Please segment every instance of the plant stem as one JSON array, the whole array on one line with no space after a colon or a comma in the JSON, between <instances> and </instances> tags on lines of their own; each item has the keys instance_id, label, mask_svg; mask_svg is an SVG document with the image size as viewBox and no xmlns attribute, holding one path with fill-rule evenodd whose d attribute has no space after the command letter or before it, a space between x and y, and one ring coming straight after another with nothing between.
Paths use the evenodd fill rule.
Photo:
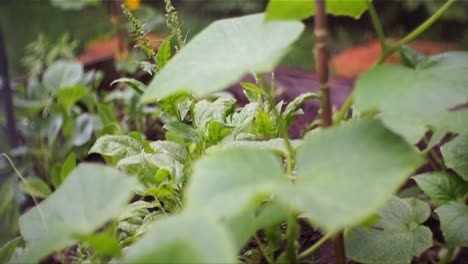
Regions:
<instances>
[{"instance_id":1,"label":"plant stem","mask_svg":"<svg viewBox=\"0 0 468 264\"><path fill-rule=\"evenodd\" d=\"M422 24L411 32L405 37L392 46L384 52L382 53L377 62L377 64L381 64L384 61L395 52L403 45L413 40L426 30L435 22L439 19L442 15L455 1L456 0L448 0L441 8Z\"/></svg>"},{"instance_id":2,"label":"plant stem","mask_svg":"<svg viewBox=\"0 0 468 264\"><path fill-rule=\"evenodd\" d=\"M353 95L351 94L346 100L339 111L336 115L333 121L333 124L339 124L342 120L346 118L349 111L353 103Z\"/></svg>"},{"instance_id":3,"label":"plant stem","mask_svg":"<svg viewBox=\"0 0 468 264\"><path fill-rule=\"evenodd\" d=\"M304 251L299 255L299 259L301 260L306 258L321 246L332 237L331 233L324 235L319 241L318 241L315 243L309 248Z\"/></svg>"},{"instance_id":4,"label":"plant stem","mask_svg":"<svg viewBox=\"0 0 468 264\"><path fill-rule=\"evenodd\" d=\"M454 248L448 248L446 254L442 257L438 263L441 264L446 264L450 262L452 258L454 252Z\"/></svg>"},{"instance_id":5,"label":"plant stem","mask_svg":"<svg viewBox=\"0 0 468 264\"><path fill-rule=\"evenodd\" d=\"M386 51L385 37L382 25L380 21L379 17L373 4L371 0L369 0L368 3L368 9L371 17L371 21L376 31L378 39L380 43L382 51Z\"/></svg>"},{"instance_id":6,"label":"plant stem","mask_svg":"<svg viewBox=\"0 0 468 264\"><path fill-rule=\"evenodd\" d=\"M315 0L315 7L316 13L314 18L315 26L314 30L316 42L316 49L317 59L316 66L320 84L321 112L322 126L325 128L333 126L330 95L329 72L329 66L327 48L327 18L325 8L325 0ZM346 257L343 235L342 231L336 235L334 240L335 260L337 264L344 264Z\"/></svg>"},{"instance_id":7,"label":"plant stem","mask_svg":"<svg viewBox=\"0 0 468 264\"><path fill-rule=\"evenodd\" d=\"M265 248L263 244L259 238L257 234L254 235L254 236L257 243L260 249L260 250L265 258L268 264L274 264L274 261L268 253Z\"/></svg>"},{"instance_id":8,"label":"plant stem","mask_svg":"<svg viewBox=\"0 0 468 264\"><path fill-rule=\"evenodd\" d=\"M298 262L298 257L296 251L296 247L295 245L297 233L297 217L296 213L292 210L290 210L289 214L287 232L286 236L287 238L286 256L289 261L288 263L293 264L299 263Z\"/></svg>"},{"instance_id":9,"label":"plant stem","mask_svg":"<svg viewBox=\"0 0 468 264\"><path fill-rule=\"evenodd\" d=\"M316 5L315 26L314 32L316 41L316 52L317 56L316 67L319 79L320 94L320 98L322 125L326 127L332 126L332 111L330 99L329 71L328 59L327 44L327 19L325 11L325 0L316 0L315 5Z\"/></svg>"}]
</instances>

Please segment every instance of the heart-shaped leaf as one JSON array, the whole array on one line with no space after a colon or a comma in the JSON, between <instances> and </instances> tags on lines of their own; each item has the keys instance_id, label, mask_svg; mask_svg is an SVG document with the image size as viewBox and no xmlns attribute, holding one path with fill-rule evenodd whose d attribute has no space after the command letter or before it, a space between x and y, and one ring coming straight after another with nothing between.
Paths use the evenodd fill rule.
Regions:
<instances>
[{"instance_id":1,"label":"heart-shaped leaf","mask_svg":"<svg viewBox=\"0 0 468 264\"><path fill-rule=\"evenodd\" d=\"M54 251L62 249L75 243L74 239L75 235L85 235L97 229L113 218L117 217L129 200L133 189L138 182L134 179L129 177L114 169L100 165L83 164L78 166L56 192L51 195L43 202L23 215L19 221L22 235L26 242L26 248L24 254L15 262L28 263L37 262Z\"/></svg>"},{"instance_id":2,"label":"heart-shaped leaf","mask_svg":"<svg viewBox=\"0 0 468 264\"><path fill-rule=\"evenodd\" d=\"M459 177L454 175L449 174L440 172L433 172L429 173L426 173L412 177L418 185L424 192L427 195L439 206L451 201L456 201L460 199L463 199L466 194L468 194L468 182L464 181Z\"/></svg>"},{"instance_id":3,"label":"heart-shaped leaf","mask_svg":"<svg viewBox=\"0 0 468 264\"><path fill-rule=\"evenodd\" d=\"M124 262L127 263L236 263L236 253L229 237L225 229L214 219L208 215L190 215L186 214L167 217L153 224L151 228L144 236L144 237L126 250Z\"/></svg>"},{"instance_id":4,"label":"heart-shaped leaf","mask_svg":"<svg viewBox=\"0 0 468 264\"><path fill-rule=\"evenodd\" d=\"M436 209L435 211L438 215L440 219L441 224L441 228L446 242L451 246L457 246L468 247L468 205L458 202L451 202Z\"/></svg>"},{"instance_id":5,"label":"heart-shaped leaf","mask_svg":"<svg viewBox=\"0 0 468 264\"><path fill-rule=\"evenodd\" d=\"M402 138L385 128L379 120L359 120L324 130L307 136L298 154L296 184L283 189L281 199L289 203L298 210L304 212L310 217L311 221L328 232L335 232L341 229L355 225L363 221L383 206L405 181L410 174L422 164L422 159L411 146L406 143Z\"/></svg>"},{"instance_id":6,"label":"heart-shaped leaf","mask_svg":"<svg viewBox=\"0 0 468 264\"><path fill-rule=\"evenodd\" d=\"M459 135L454 139L441 147L441 151L446 165L454 170L466 181L468 181L468 131Z\"/></svg>"},{"instance_id":7,"label":"heart-shaped leaf","mask_svg":"<svg viewBox=\"0 0 468 264\"><path fill-rule=\"evenodd\" d=\"M267 6L266 17L267 20L301 20L309 17L315 15L315 0L296 0L292 1L278 0L271 0ZM367 0L326 0L326 13L338 16L350 16L358 20L362 14L367 10L368 6Z\"/></svg>"},{"instance_id":8,"label":"heart-shaped leaf","mask_svg":"<svg viewBox=\"0 0 468 264\"><path fill-rule=\"evenodd\" d=\"M264 14L257 14L237 18L233 18L216 21L196 36L178 53L169 61L149 85L142 98L143 102L147 103L159 100L178 91L183 90L191 93L195 96L203 96L224 89L239 80L246 74L253 72L271 72L283 56L288 51L288 47L297 39L304 29L303 23L297 22L278 22L264 23Z\"/></svg>"},{"instance_id":9,"label":"heart-shaped leaf","mask_svg":"<svg viewBox=\"0 0 468 264\"><path fill-rule=\"evenodd\" d=\"M82 64L76 61L58 61L53 64L44 72L43 79L43 84L51 93L55 93L58 89L67 87L71 87L76 85L80 82L83 77L84 73L84 69Z\"/></svg>"},{"instance_id":10,"label":"heart-shaped leaf","mask_svg":"<svg viewBox=\"0 0 468 264\"><path fill-rule=\"evenodd\" d=\"M352 229L346 234L345 243L348 257L360 263L410 263L413 257L419 255L432 246L432 233L429 228L421 225L430 215L430 207L425 203L419 200L414 199L406 200L394 197L378 213L381 219L376 223L369 226L360 226Z\"/></svg>"}]
</instances>

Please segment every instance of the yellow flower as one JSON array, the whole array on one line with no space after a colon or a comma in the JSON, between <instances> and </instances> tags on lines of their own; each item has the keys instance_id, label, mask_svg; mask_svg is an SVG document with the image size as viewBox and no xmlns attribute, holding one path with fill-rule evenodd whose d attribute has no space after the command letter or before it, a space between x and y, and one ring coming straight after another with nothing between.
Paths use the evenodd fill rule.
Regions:
<instances>
[{"instance_id":1,"label":"yellow flower","mask_svg":"<svg viewBox=\"0 0 468 264\"><path fill-rule=\"evenodd\" d=\"M134 11L140 8L141 2L141 0L124 0L124 3L127 8L132 11Z\"/></svg>"}]
</instances>

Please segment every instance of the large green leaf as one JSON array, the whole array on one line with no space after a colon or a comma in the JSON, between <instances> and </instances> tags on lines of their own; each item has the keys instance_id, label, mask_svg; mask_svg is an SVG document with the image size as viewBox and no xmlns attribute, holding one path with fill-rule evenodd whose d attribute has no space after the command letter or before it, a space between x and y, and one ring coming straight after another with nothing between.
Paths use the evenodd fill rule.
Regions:
<instances>
[{"instance_id":1,"label":"large green leaf","mask_svg":"<svg viewBox=\"0 0 468 264\"><path fill-rule=\"evenodd\" d=\"M432 172L414 176L413 178L421 189L434 201L436 205L440 206L448 202L463 199L466 194L468 194L468 182L464 181L460 178L454 175L449 174L440 172Z\"/></svg>"},{"instance_id":2,"label":"large green leaf","mask_svg":"<svg viewBox=\"0 0 468 264\"><path fill-rule=\"evenodd\" d=\"M227 149L237 148L241 147L244 148L259 149L268 150L279 154L286 157L289 154L283 138L278 138L265 141L245 141L241 140L237 141L230 141L216 145L207 149L207 153L214 154L219 151L223 151ZM296 150L302 145L303 141L301 140L291 140L292 147Z\"/></svg>"},{"instance_id":3,"label":"large green leaf","mask_svg":"<svg viewBox=\"0 0 468 264\"><path fill-rule=\"evenodd\" d=\"M88 153L96 153L107 156L121 158L136 155L143 151L143 147L137 140L132 137L123 135L106 135L97 139L93 146Z\"/></svg>"},{"instance_id":4,"label":"large green leaf","mask_svg":"<svg viewBox=\"0 0 468 264\"><path fill-rule=\"evenodd\" d=\"M442 154L446 165L454 170L466 181L468 181L468 131L459 135L454 139L441 147Z\"/></svg>"},{"instance_id":5,"label":"large green leaf","mask_svg":"<svg viewBox=\"0 0 468 264\"><path fill-rule=\"evenodd\" d=\"M451 246L459 246L468 247L468 205L458 202L450 202L435 210L435 211L439 216L441 224L441 228L446 242Z\"/></svg>"},{"instance_id":6,"label":"large green leaf","mask_svg":"<svg viewBox=\"0 0 468 264\"><path fill-rule=\"evenodd\" d=\"M414 134L414 126L425 128L428 126L456 132L458 120L463 116L464 111L448 112L449 108L468 102L468 75L464 73L468 71L468 52L450 52L430 57L430 62L415 68L415 69L397 65L385 65L379 66L361 75L356 83L355 98L355 107L361 112L373 110L381 111L387 119L385 123L392 123L392 119L399 123L388 126L397 133L405 135L412 135L413 141L415 137L421 139L426 129L420 129L416 131L420 135ZM401 122L407 125L401 126Z\"/></svg>"},{"instance_id":7,"label":"large green leaf","mask_svg":"<svg viewBox=\"0 0 468 264\"><path fill-rule=\"evenodd\" d=\"M213 23L199 34L168 62L157 76L151 81L141 100L147 103L161 99L181 89L192 93L196 96L200 96L224 89L239 80L246 74L252 72L267 72L272 71L291 45L299 36L305 27L299 22L272 22L265 25L263 13L236 18L224 19Z\"/></svg>"},{"instance_id":8,"label":"large green leaf","mask_svg":"<svg viewBox=\"0 0 468 264\"><path fill-rule=\"evenodd\" d=\"M236 263L236 253L226 230L212 217L208 215L190 215L186 214L167 217L153 224L150 230L145 234L143 238L127 249L125 253L125 258L123 262L128 263Z\"/></svg>"},{"instance_id":9,"label":"large green leaf","mask_svg":"<svg viewBox=\"0 0 468 264\"><path fill-rule=\"evenodd\" d=\"M432 246L432 233L429 228L421 225L430 215L430 209L428 205L421 201L415 199L405 200L395 197L394 196L378 214L381 219L376 223L369 226L359 226L348 231L345 240L347 255L351 259L360 263L410 263L413 257L419 255Z\"/></svg>"},{"instance_id":10,"label":"large green leaf","mask_svg":"<svg viewBox=\"0 0 468 264\"><path fill-rule=\"evenodd\" d=\"M218 216L234 215L242 211L257 206L266 199L278 185L289 183L279 162L273 154L267 151L244 148L238 148L219 152L200 161L194 165L193 172L190 183L186 190L186 206L188 210L197 210L202 207L209 210Z\"/></svg>"},{"instance_id":11,"label":"large green leaf","mask_svg":"<svg viewBox=\"0 0 468 264\"><path fill-rule=\"evenodd\" d=\"M267 20L301 20L309 17L315 15L315 0L271 0L267 6L266 17ZM362 14L366 11L368 7L367 0L326 0L326 13L338 16L350 16L358 20Z\"/></svg>"},{"instance_id":12,"label":"large green leaf","mask_svg":"<svg viewBox=\"0 0 468 264\"><path fill-rule=\"evenodd\" d=\"M37 262L52 252L74 244L74 236L78 234L85 235L97 229L113 218L117 217L129 200L133 189L138 182L134 179L129 177L114 169L100 165L82 164L76 168L58 190L36 207L21 216L19 221L22 235L26 242L26 248L24 254L16 261L24 263Z\"/></svg>"},{"instance_id":13,"label":"large green leaf","mask_svg":"<svg viewBox=\"0 0 468 264\"><path fill-rule=\"evenodd\" d=\"M43 84L51 93L55 93L58 89L67 87L71 87L76 85L80 82L83 77L84 73L83 65L81 63L74 61L58 61L50 66L44 73L43 78Z\"/></svg>"},{"instance_id":14,"label":"large green leaf","mask_svg":"<svg viewBox=\"0 0 468 264\"><path fill-rule=\"evenodd\" d=\"M334 232L344 228L352 226L364 220L381 208L392 195L405 181L410 174L421 165L423 160L415 151L412 146L408 145L403 139L386 129L379 120L360 120L321 131L308 136L298 154L296 184L285 191L282 195L283 200L290 202L294 207L310 216L311 221L328 232Z\"/></svg>"}]
</instances>

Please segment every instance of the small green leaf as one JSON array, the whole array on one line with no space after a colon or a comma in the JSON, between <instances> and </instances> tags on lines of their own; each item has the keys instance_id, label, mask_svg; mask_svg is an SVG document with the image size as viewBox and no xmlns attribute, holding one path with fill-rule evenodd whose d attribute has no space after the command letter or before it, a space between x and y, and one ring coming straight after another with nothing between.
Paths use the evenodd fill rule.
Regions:
<instances>
[{"instance_id":1,"label":"small green leaf","mask_svg":"<svg viewBox=\"0 0 468 264\"><path fill-rule=\"evenodd\" d=\"M106 126L110 124L114 124L117 123L118 125L118 121L110 106L110 104L100 103L99 103L97 107L98 107L98 113L101 120L103 124L103 126Z\"/></svg>"},{"instance_id":2,"label":"small green leaf","mask_svg":"<svg viewBox=\"0 0 468 264\"><path fill-rule=\"evenodd\" d=\"M61 181L59 185L55 187L57 187L60 186L66 179L71 172L76 168L76 158L74 153L72 151L63 164L60 175L61 177Z\"/></svg>"},{"instance_id":3,"label":"small green leaf","mask_svg":"<svg viewBox=\"0 0 468 264\"><path fill-rule=\"evenodd\" d=\"M165 124L163 128L174 135L182 139L184 142L189 143L195 142L196 144L199 140L199 135L197 131L188 125L184 123L180 122L172 122L172 123Z\"/></svg>"},{"instance_id":4,"label":"small green leaf","mask_svg":"<svg viewBox=\"0 0 468 264\"><path fill-rule=\"evenodd\" d=\"M84 69L82 64L76 61L58 61L53 64L44 72L43 79L43 85L53 94L59 90L60 88L71 87L79 84L84 74Z\"/></svg>"},{"instance_id":5,"label":"small green leaf","mask_svg":"<svg viewBox=\"0 0 468 264\"><path fill-rule=\"evenodd\" d=\"M264 137L262 138L267 140L276 137L277 132L272 120L269 114L264 111L258 113L255 120L255 124L257 129L257 133L263 136Z\"/></svg>"},{"instance_id":6,"label":"small green leaf","mask_svg":"<svg viewBox=\"0 0 468 264\"><path fill-rule=\"evenodd\" d=\"M90 153L96 153L107 156L121 158L136 155L143 151L143 146L135 139L129 136L121 135L105 135L105 136L98 138L89 152Z\"/></svg>"},{"instance_id":7,"label":"small green leaf","mask_svg":"<svg viewBox=\"0 0 468 264\"><path fill-rule=\"evenodd\" d=\"M441 228L446 242L451 246L455 247L456 246L468 247L468 205L458 202L450 202L438 208L434 211L438 214L441 224Z\"/></svg>"},{"instance_id":8,"label":"small green leaf","mask_svg":"<svg viewBox=\"0 0 468 264\"><path fill-rule=\"evenodd\" d=\"M84 242L91 247L96 254L112 257L120 257L122 248L114 234L115 229L115 225L111 225L111 226L107 228L104 232L101 232L97 234L90 234L79 236L76 238Z\"/></svg>"},{"instance_id":9,"label":"small green leaf","mask_svg":"<svg viewBox=\"0 0 468 264\"><path fill-rule=\"evenodd\" d=\"M21 237L17 237L13 239L4 244L0 249L0 263L9 263L10 260L13 256L15 252L17 247L20 243L22 240L22 238Z\"/></svg>"},{"instance_id":10,"label":"small green leaf","mask_svg":"<svg viewBox=\"0 0 468 264\"><path fill-rule=\"evenodd\" d=\"M456 172L466 181L468 181L468 131L459 135L454 139L441 147L441 150L446 166L453 169Z\"/></svg>"},{"instance_id":11,"label":"small green leaf","mask_svg":"<svg viewBox=\"0 0 468 264\"><path fill-rule=\"evenodd\" d=\"M187 160L188 154L188 153L187 149L183 146L177 143L169 141L156 141L151 143L150 144L151 148L157 153L164 153L170 156L176 160L183 163Z\"/></svg>"},{"instance_id":12,"label":"small green leaf","mask_svg":"<svg viewBox=\"0 0 468 264\"><path fill-rule=\"evenodd\" d=\"M145 103L157 101L178 91L184 91L189 92L198 97L206 95L224 89L238 81L244 76L251 72L262 73L272 71L286 53L289 47L300 35L305 27L301 22L272 22L265 25L263 13L235 18L223 19L213 23L196 36L178 53L169 61L149 85L141 100Z\"/></svg>"},{"instance_id":13,"label":"small green leaf","mask_svg":"<svg viewBox=\"0 0 468 264\"><path fill-rule=\"evenodd\" d=\"M124 83L131 87L134 90L139 94L142 95L146 89L146 85L143 83L135 79L129 78L120 78L116 80L115 80L110 84L111 86L116 83Z\"/></svg>"},{"instance_id":14,"label":"small green leaf","mask_svg":"<svg viewBox=\"0 0 468 264\"><path fill-rule=\"evenodd\" d=\"M458 201L464 197L468 192L468 182L464 181L457 176L441 172L432 172L414 176L413 178L421 189L434 201L436 205L440 206L451 201Z\"/></svg>"},{"instance_id":15,"label":"small green leaf","mask_svg":"<svg viewBox=\"0 0 468 264\"><path fill-rule=\"evenodd\" d=\"M266 20L302 20L314 15L315 15L315 0L296 0L292 1L278 0L270 0L270 1L267 7L266 16ZM326 0L326 13L338 16L350 16L356 19L360 18L362 14L366 11L368 7L367 0Z\"/></svg>"},{"instance_id":16,"label":"small green leaf","mask_svg":"<svg viewBox=\"0 0 468 264\"><path fill-rule=\"evenodd\" d=\"M318 94L312 93L304 93L295 98L294 100L287 105L285 111L282 113L282 117L285 123L285 127L289 127L291 124L295 116L297 116L298 112L297 112L300 108L304 101L309 100L317 99L320 98Z\"/></svg>"},{"instance_id":17,"label":"small green leaf","mask_svg":"<svg viewBox=\"0 0 468 264\"><path fill-rule=\"evenodd\" d=\"M231 115L231 120L227 120L228 125L229 125L235 128L231 134L233 139L235 137L240 133L244 131L250 125L257 115L260 107L259 103L250 103L246 105L239 111Z\"/></svg>"},{"instance_id":18,"label":"small green leaf","mask_svg":"<svg viewBox=\"0 0 468 264\"><path fill-rule=\"evenodd\" d=\"M236 263L236 252L226 231L218 222L208 215L175 215L160 220L153 224L150 230L139 240L125 251L125 257L123 262L128 263Z\"/></svg>"},{"instance_id":19,"label":"small green leaf","mask_svg":"<svg viewBox=\"0 0 468 264\"><path fill-rule=\"evenodd\" d=\"M208 102L207 100L203 100L196 103L194 109L193 114L194 116L193 121L195 125L199 131L203 131L207 123L211 121L218 121L224 123L227 112L231 111L236 102L233 98L222 97L213 102Z\"/></svg>"},{"instance_id":20,"label":"small green leaf","mask_svg":"<svg viewBox=\"0 0 468 264\"><path fill-rule=\"evenodd\" d=\"M296 184L292 187L284 189L280 198L309 216L312 222L328 232L335 232L347 227L360 223L381 208L406 180L408 176L422 164L423 160L416 152L412 146L408 144L400 137L387 130L379 120L360 120L337 126L314 133L307 136L298 154Z\"/></svg>"},{"instance_id":21,"label":"small green leaf","mask_svg":"<svg viewBox=\"0 0 468 264\"><path fill-rule=\"evenodd\" d=\"M410 263L414 256L418 256L432 246L432 233L429 228L421 225L429 216L430 210L429 206L423 202L418 200L404 200L394 196L378 213L382 220L370 226L359 226L349 230L346 234L345 241L347 256L353 260L362 263Z\"/></svg>"},{"instance_id":22,"label":"small green leaf","mask_svg":"<svg viewBox=\"0 0 468 264\"><path fill-rule=\"evenodd\" d=\"M91 140L91 138L93 135L94 124L93 123L92 117L91 115L87 113L83 113L77 117L74 123L73 129L71 137L71 140L74 146L81 146L87 143Z\"/></svg>"},{"instance_id":23,"label":"small green leaf","mask_svg":"<svg viewBox=\"0 0 468 264\"><path fill-rule=\"evenodd\" d=\"M170 35L162 42L158 49L157 57L157 61L158 71L162 70L165 65L167 64L170 59L172 54L171 45L171 41L173 37L173 35Z\"/></svg>"},{"instance_id":24,"label":"small green leaf","mask_svg":"<svg viewBox=\"0 0 468 264\"><path fill-rule=\"evenodd\" d=\"M28 177L30 178L26 178L26 181L20 183L20 187L22 191L33 197L41 198L45 198L49 196L51 193L51 191L48 185L44 181L37 177Z\"/></svg>"},{"instance_id":25,"label":"small green leaf","mask_svg":"<svg viewBox=\"0 0 468 264\"><path fill-rule=\"evenodd\" d=\"M230 215L235 215L245 210L254 208L266 199L279 184L287 184L289 179L283 174L281 164L272 153L264 150L258 150L243 148L230 149L205 158L195 163L192 176L189 184L186 190L186 206L187 210L197 210L197 208L204 208L212 211L212 214L219 217Z\"/></svg>"},{"instance_id":26,"label":"small green leaf","mask_svg":"<svg viewBox=\"0 0 468 264\"><path fill-rule=\"evenodd\" d=\"M244 89L255 93L260 95L264 95L266 93L263 90L254 84L250 83L242 82L240 84Z\"/></svg>"},{"instance_id":27,"label":"small green leaf","mask_svg":"<svg viewBox=\"0 0 468 264\"><path fill-rule=\"evenodd\" d=\"M58 100L64 107L67 110L77 102L90 91L87 88L80 85L76 85L69 87L59 88L56 93Z\"/></svg>"},{"instance_id":28,"label":"small green leaf","mask_svg":"<svg viewBox=\"0 0 468 264\"><path fill-rule=\"evenodd\" d=\"M415 68L423 62L429 60L427 59L429 58L422 54L406 45L403 45L400 49L399 57L402 64L411 68Z\"/></svg>"},{"instance_id":29,"label":"small green leaf","mask_svg":"<svg viewBox=\"0 0 468 264\"><path fill-rule=\"evenodd\" d=\"M75 244L75 235L85 235L94 231L119 214L127 203L137 182L135 179L129 177L114 169L99 165L81 164L74 170L60 188L36 207L23 214L19 221L22 235L26 242L26 249L16 262L27 263L38 262L44 257L53 252Z\"/></svg>"}]
</instances>

